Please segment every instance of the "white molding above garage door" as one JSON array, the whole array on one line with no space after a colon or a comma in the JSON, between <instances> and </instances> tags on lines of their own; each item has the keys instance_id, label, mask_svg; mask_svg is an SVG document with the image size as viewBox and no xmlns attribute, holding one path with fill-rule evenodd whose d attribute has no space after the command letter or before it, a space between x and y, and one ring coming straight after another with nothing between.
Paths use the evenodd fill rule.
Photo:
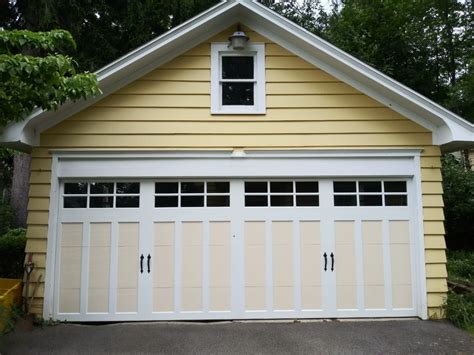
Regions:
<instances>
[{"instance_id":1,"label":"white molding above garage door","mask_svg":"<svg viewBox=\"0 0 474 355\"><path fill-rule=\"evenodd\" d=\"M77 178L110 177L154 177L165 178L178 176L185 177L270 177L296 176L302 177L311 176L327 177L342 176L415 176L419 170L416 165L416 158L419 158L421 150L360 150L276 151L245 151L241 150L227 151L197 151L191 152L181 151L175 152L137 151L55 151L51 152L58 162L56 175L60 178L73 177Z\"/></svg>"},{"instance_id":2,"label":"white molding above garage door","mask_svg":"<svg viewBox=\"0 0 474 355\"><path fill-rule=\"evenodd\" d=\"M412 180L410 191L414 203L411 208L414 238L415 301L416 315L423 319L427 318L425 269L421 193L420 158L421 149L390 149L388 150L327 150L245 151L241 150L225 151L52 151L53 159L48 240L44 318L49 319L55 315L53 302L57 275L54 274L55 265L59 252L56 248L58 237L58 220L61 182L76 179L91 181L91 179L131 178L144 180L153 179L227 178L231 179L248 178L252 179L265 178L347 178L352 177L401 178ZM339 312L340 317L352 317L350 313ZM92 320L101 320L99 315Z\"/></svg>"}]
</instances>

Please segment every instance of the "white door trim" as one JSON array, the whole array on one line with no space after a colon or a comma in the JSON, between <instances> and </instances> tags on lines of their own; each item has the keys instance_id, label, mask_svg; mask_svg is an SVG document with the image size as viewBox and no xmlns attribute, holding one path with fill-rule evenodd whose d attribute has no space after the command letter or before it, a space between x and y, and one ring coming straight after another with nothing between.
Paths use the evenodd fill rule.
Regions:
<instances>
[{"instance_id":1,"label":"white door trim","mask_svg":"<svg viewBox=\"0 0 474 355\"><path fill-rule=\"evenodd\" d=\"M145 151L93 151L61 150L53 151L50 203L50 207L46 264L45 289L43 317L47 319L53 318L53 306L57 304L54 294L54 286L57 279L56 271L56 255L58 228L59 191L60 179L69 178L129 178L136 177L145 178L149 177L159 178L180 176L180 178L217 177L235 178L244 177L287 178L321 177L409 177L413 179L414 190L412 195L414 200L416 213L414 217L415 235L415 284L417 315L423 319L427 319L427 304L421 186L420 149L391 149L375 150L309 150L265 151L171 151L167 152Z\"/></svg>"}]
</instances>

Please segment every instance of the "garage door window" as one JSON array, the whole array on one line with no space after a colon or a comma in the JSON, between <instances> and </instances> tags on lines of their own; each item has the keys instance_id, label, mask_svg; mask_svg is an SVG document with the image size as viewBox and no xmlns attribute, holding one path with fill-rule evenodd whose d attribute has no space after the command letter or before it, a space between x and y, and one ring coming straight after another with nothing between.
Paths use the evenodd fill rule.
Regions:
<instances>
[{"instance_id":1,"label":"garage door window","mask_svg":"<svg viewBox=\"0 0 474 355\"><path fill-rule=\"evenodd\" d=\"M245 181L245 207L265 207L269 206L274 207L302 207L319 206L319 186L317 181Z\"/></svg>"},{"instance_id":2,"label":"garage door window","mask_svg":"<svg viewBox=\"0 0 474 355\"><path fill-rule=\"evenodd\" d=\"M337 206L407 206L407 190L406 181L333 181L334 205Z\"/></svg>"},{"instance_id":3,"label":"garage door window","mask_svg":"<svg viewBox=\"0 0 474 355\"><path fill-rule=\"evenodd\" d=\"M140 202L140 183L134 182L93 182L89 183L83 182L64 183L63 206L66 208L139 208Z\"/></svg>"},{"instance_id":4,"label":"garage door window","mask_svg":"<svg viewBox=\"0 0 474 355\"><path fill-rule=\"evenodd\" d=\"M193 207L226 207L230 206L230 183L225 181L211 182L159 182L155 183L155 207L160 208Z\"/></svg>"}]
</instances>

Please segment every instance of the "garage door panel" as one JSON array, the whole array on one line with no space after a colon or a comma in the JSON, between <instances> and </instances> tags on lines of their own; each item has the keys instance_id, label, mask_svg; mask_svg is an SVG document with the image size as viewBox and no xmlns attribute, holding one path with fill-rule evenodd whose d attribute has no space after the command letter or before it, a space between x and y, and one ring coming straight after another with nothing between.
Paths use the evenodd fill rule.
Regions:
<instances>
[{"instance_id":1,"label":"garage door panel","mask_svg":"<svg viewBox=\"0 0 474 355\"><path fill-rule=\"evenodd\" d=\"M138 312L138 281L139 269L138 265L139 255L139 235L140 227L138 222L133 223L118 223L117 258L116 312Z\"/></svg>"},{"instance_id":2,"label":"garage door panel","mask_svg":"<svg viewBox=\"0 0 474 355\"><path fill-rule=\"evenodd\" d=\"M318 245L303 245L301 249L301 282L302 286L320 286L322 281L321 278L321 262L320 258L321 254L321 247Z\"/></svg>"},{"instance_id":3,"label":"garage door panel","mask_svg":"<svg viewBox=\"0 0 474 355\"><path fill-rule=\"evenodd\" d=\"M175 222L155 222L154 225L155 232L154 233L155 236L154 241L154 246L170 246L174 245L175 239Z\"/></svg>"},{"instance_id":4,"label":"garage door panel","mask_svg":"<svg viewBox=\"0 0 474 355\"><path fill-rule=\"evenodd\" d=\"M153 287L153 297L152 301L153 303L153 312L171 312L175 310L174 301L174 288L170 287Z\"/></svg>"},{"instance_id":5,"label":"garage door panel","mask_svg":"<svg viewBox=\"0 0 474 355\"><path fill-rule=\"evenodd\" d=\"M393 308L396 309L398 308L403 309L409 309L413 307L412 298L412 286L410 285L393 285L393 297L392 295L393 303Z\"/></svg>"},{"instance_id":6,"label":"garage door panel","mask_svg":"<svg viewBox=\"0 0 474 355\"><path fill-rule=\"evenodd\" d=\"M88 300L87 309L88 313L108 313L109 309L109 288L91 288L91 286L88 290Z\"/></svg>"},{"instance_id":7,"label":"garage door panel","mask_svg":"<svg viewBox=\"0 0 474 355\"><path fill-rule=\"evenodd\" d=\"M383 221L362 221L363 265L364 300L365 309L381 309L385 308L385 278L383 240Z\"/></svg>"},{"instance_id":8,"label":"garage door panel","mask_svg":"<svg viewBox=\"0 0 474 355\"><path fill-rule=\"evenodd\" d=\"M335 262L336 284L336 305L337 309L354 309L358 307L357 296L357 262L355 234L355 221L334 221L335 250L334 254ZM331 256L328 252L328 270L329 268L329 263L333 264Z\"/></svg>"},{"instance_id":9,"label":"garage door panel","mask_svg":"<svg viewBox=\"0 0 474 355\"><path fill-rule=\"evenodd\" d=\"M209 238L209 283L210 287L223 287L230 288L231 284L231 259L230 222L212 222L211 220L209 230L210 235Z\"/></svg>"},{"instance_id":10,"label":"garage door panel","mask_svg":"<svg viewBox=\"0 0 474 355\"><path fill-rule=\"evenodd\" d=\"M80 313L80 302L81 292L80 288L61 288L59 291L59 303L58 307L59 309L59 313Z\"/></svg>"},{"instance_id":11,"label":"garage door panel","mask_svg":"<svg viewBox=\"0 0 474 355\"><path fill-rule=\"evenodd\" d=\"M274 286L283 286L290 287L294 284L293 261L293 223L286 221L272 221L272 258L273 272L272 274Z\"/></svg>"},{"instance_id":12,"label":"garage door panel","mask_svg":"<svg viewBox=\"0 0 474 355\"><path fill-rule=\"evenodd\" d=\"M118 289L124 288L135 289L138 287L138 276L139 272L138 263L139 257L138 253L139 243L139 223L119 223L118 226L119 233L118 238L118 261L117 284Z\"/></svg>"},{"instance_id":13,"label":"garage door panel","mask_svg":"<svg viewBox=\"0 0 474 355\"><path fill-rule=\"evenodd\" d=\"M357 298L357 285L338 285L336 292L336 299L337 309L358 309Z\"/></svg>"},{"instance_id":14,"label":"garage door panel","mask_svg":"<svg viewBox=\"0 0 474 355\"><path fill-rule=\"evenodd\" d=\"M121 288L117 289L117 306L116 308L117 312L138 312L138 290L136 286L132 288Z\"/></svg>"},{"instance_id":15,"label":"garage door panel","mask_svg":"<svg viewBox=\"0 0 474 355\"><path fill-rule=\"evenodd\" d=\"M385 285L365 285L364 290L365 300L364 298L365 309L385 309Z\"/></svg>"},{"instance_id":16,"label":"garage door panel","mask_svg":"<svg viewBox=\"0 0 474 355\"><path fill-rule=\"evenodd\" d=\"M218 311L231 311L231 291L230 287L216 287L210 286L209 297L210 297L209 304L210 310L215 312Z\"/></svg>"},{"instance_id":17,"label":"garage door panel","mask_svg":"<svg viewBox=\"0 0 474 355\"><path fill-rule=\"evenodd\" d=\"M291 286L273 286L273 306L274 310L294 310L294 288Z\"/></svg>"},{"instance_id":18,"label":"garage door panel","mask_svg":"<svg viewBox=\"0 0 474 355\"><path fill-rule=\"evenodd\" d=\"M61 227L62 233L60 242L62 247L81 247L83 240L83 223L62 223Z\"/></svg>"},{"instance_id":19,"label":"garage door panel","mask_svg":"<svg viewBox=\"0 0 474 355\"><path fill-rule=\"evenodd\" d=\"M249 311L266 310L266 288L263 286L246 286L245 291L245 310Z\"/></svg>"},{"instance_id":20,"label":"garage door panel","mask_svg":"<svg viewBox=\"0 0 474 355\"><path fill-rule=\"evenodd\" d=\"M198 311L202 310L203 259L203 222L182 222L181 230L182 230L181 240L182 246L181 262L182 298L182 305L181 309L184 311Z\"/></svg>"},{"instance_id":21,"label":"garage door panel","mask_svg":"<svg viewBox=\"0 0 474 355\"><path fill-rule=\"evenodd\" d=\"M202 310L202 287L182 287L182 306L181 308L183 312L198 311Z\"/></svg>"},{"instance_id":22,"label":"garage door panel","mask_svg":"<svg viewBox=\"0 0 474 355\"><path fill-rule=\"evenodd\" d=\"M320 286L302 286L301 297L301 308L304 310L320 310L322 307L322 296L323 288Z\"/></svg>"},{"instance_id":23,"label":"garage door panel","mask_svg":"<svg viewBox=\"0 0 474 355\"><path fill-rule=\"evenodd\" d=\"M63 245L61 252L61 259L60 261L61 265L60 280L60 289L79 289L81 286L81 273L82 251L82 247L64 247Z\"/></svg>"},{"instance_id":24,"label":"garage door panel","mask_svg":"<svg viewBox=\"0 0 474 355\"><path fill-rule=\"evenodd\" d=\"M264 245L248 245L245 249L245 282L247 286L264 286L266 281L266 263L265 261L266 249Z\"/></svg>"},{"instance_id":25,"label":"garage door panel","mask_svg":"<svg viewBox=\"0 0 474 355\"><path fill-rule=\"evenodd\" d=\"M321 243L321 225L320 221L307 221L299 221L300 241L300 264L301 304L301 310L320 310L322 307L322 294L323 290L322 283L322 269L321 258L322 254Z\"/></svg>"}]
</instances>

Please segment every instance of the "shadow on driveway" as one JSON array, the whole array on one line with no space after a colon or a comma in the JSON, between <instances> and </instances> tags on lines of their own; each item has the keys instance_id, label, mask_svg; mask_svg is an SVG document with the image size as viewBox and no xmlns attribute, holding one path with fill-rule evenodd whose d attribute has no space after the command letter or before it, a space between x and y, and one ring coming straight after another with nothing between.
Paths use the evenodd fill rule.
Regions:
<instances>
[{"instance_id":1,"label":"shadow on driveway","mask_svg":"<svg viewBox=\"0 0 474 355\"><path fill-rule=\"evenodd\" d=\"M292 354L296 353L327 354L454 354L474 354L474 337L444 321L395 320L393 321L332 321L281 323L277 322L261 323L252 322L176 323L125 323L102 325L63 324L42 329L38 328L28 333L14 332L0 338L0 354L68 354L119 353L214 354Z\"/></svg>"}]
</instances>

